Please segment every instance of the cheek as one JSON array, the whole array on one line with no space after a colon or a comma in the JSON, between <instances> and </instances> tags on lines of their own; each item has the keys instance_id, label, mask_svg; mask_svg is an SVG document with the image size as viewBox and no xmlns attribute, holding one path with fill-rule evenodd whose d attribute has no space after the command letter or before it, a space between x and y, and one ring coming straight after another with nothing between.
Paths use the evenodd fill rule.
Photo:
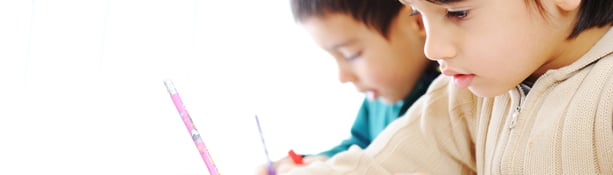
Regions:
<instances>
[{"instance_id":1,"label":"cheek","mask_svg":"<svg viewBox=\"0 0 613 175\"><path fill-rule=\"evenodd\" d=\"M364 58L361 60L353 63L352 68L354 73L358 78L360 84L367 86L371 88L377 88L375 87L385 86L385 84L388 80L388 76L384 75L387 73L385 65L382 65L380 61L375 58L367 59Z\"/></svg>"},{"instance_id":2,"label":"cheek","mask_svg":"<svg viewBox=\"0 0 613 175\"><path fill-rule=\"evenodd\" d=\"M469 41L463 45L467 46L464 52L466 59L469 59L472 64L482 69L489 70L504 70L513 69L513 66L522 61L517 59L525 58L525 50L524 48L527 43L519 42L514 38L507 35L496 33L491 33L473 37Z\"/></svg>"},{"instance_id":3,"label":"cheek","mask_svg":"<svg viewBox=\"0 0 613 175\"><path fill-rule=\"evenodd\" d=\"M488 84L502 88L506 88L514 86L514 84L519 83L525 79L535 68L533 51L535 46L528 42L523 42L517 38L500 36L494 37L485 37L481 38L481 41L489 41L489 43L482 42L478 45L472 45L470 48L472 55L466 55L466 59L470 60L468 64L463 66L468 66L472 72L483 78L489 82Z\"/></svg>"},{"instance_id":4,"label":"cheek","mask_svg":"<svg viewBox=\"0 0 613 175\"><path fill-rule=\"evenodd\" d=\"M370 59L372 60L366 60L362 61L355 65L354 69L356 73L359 77L360 76L363 81L371 82L376 81L380 78L380 75L379 75L381 71L379 66L376 60Z\"/></svg>"},{"instance_id":5,"label":"cheek","mask_svg":"<svg viewBox=\"0 0 613 175\"><path fill-rule=\"evenodd\" d=\"M360 58L359 62L356 62L356 68L358 68L365 74L369 74L367 75L373 76L377 74L383 70L388 66L389 55L388 53L390 52L389 48L381 47L384 45L379 46L370 46L365 49L363 53L362 58Z\"/></svg>"}]
</instances>

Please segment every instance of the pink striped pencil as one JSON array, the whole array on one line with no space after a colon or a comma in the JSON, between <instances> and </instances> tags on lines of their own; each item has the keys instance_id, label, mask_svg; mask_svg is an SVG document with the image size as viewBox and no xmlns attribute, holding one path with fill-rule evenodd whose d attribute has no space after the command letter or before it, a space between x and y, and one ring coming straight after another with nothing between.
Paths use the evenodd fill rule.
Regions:
<instances>
[{"instance_id":1,"label":"pink striped pencil","mask_svg":"<svg viewBox=\"0 0 613 175\"><path fill-rule=\"evenodd\" d=\"M168 92L170 95L173 102L181 117L199 152L206 165L210 175L220 175L220 174L216 167L212 158L209 153L207 148L202 139L185 107L174 85L171 80L165 80L164 83Z\"/></svg>"}]
</instances>

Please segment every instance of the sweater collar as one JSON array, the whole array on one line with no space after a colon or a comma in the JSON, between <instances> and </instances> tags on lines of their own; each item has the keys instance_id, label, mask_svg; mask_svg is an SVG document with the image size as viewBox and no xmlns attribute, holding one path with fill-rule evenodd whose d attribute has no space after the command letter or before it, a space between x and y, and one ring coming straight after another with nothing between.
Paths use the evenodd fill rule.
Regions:
<instances>
[{"instance_id":1,"label":"sweater collar","mask_svg":"<svg viewBox=\"0 0 613 175\"><path fill-rule=\"evenodd\" d=\"M610 27L608 32L587 52L580 58L576 61L569 65L559 69L551 70L547 71L537 82L545 77L550 77L554 79L554 81L558 81L563 80L571 76L576 72L596 62L602 58L613 53L613 49L612 45L613 41L613 27Z\"/></svg>"}]
</instances>

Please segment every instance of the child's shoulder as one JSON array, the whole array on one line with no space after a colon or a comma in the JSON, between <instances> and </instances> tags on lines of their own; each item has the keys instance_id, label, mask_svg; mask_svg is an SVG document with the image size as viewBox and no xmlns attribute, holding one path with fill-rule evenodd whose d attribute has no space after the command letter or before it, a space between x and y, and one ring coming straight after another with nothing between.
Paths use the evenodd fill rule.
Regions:
<instances>
[{"instance_id":1,"label":"child's shoulder","mask_svg":"<svg viewBox=\"0 0 613 175\"><path fill-rule=\"evenodd\" d=\"M607 33L593 46L591 50L582 57L578 62L584 64L580 64L576 66L586 66L579 71L586 72L586 80L605 81L605 86L611 86L611 82L613 78L613 47L611 47L613 44L613 27L611 27Z\"/></svg>"}]
</instances>

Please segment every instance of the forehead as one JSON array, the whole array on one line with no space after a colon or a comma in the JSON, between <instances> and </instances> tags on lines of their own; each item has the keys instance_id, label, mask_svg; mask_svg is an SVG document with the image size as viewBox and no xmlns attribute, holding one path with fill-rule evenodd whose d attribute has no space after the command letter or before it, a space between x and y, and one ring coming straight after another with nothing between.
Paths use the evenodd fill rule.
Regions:
<instances>
[{"instance_id":1,"label":"forehead","mask_svg":"<svg viewBox=\"0 0 613 175\"><path fill-rule=\"evenodd\" d=\"M348 15L342 14L332 14L324 16L310 18L302 23L302 25L318 44L322 47L327 50L333 50L340 44L344 44L352 40L356 40L360 37L366 35L371 32L365 25L356 21Z\"/></svg>"}]
</instances>

